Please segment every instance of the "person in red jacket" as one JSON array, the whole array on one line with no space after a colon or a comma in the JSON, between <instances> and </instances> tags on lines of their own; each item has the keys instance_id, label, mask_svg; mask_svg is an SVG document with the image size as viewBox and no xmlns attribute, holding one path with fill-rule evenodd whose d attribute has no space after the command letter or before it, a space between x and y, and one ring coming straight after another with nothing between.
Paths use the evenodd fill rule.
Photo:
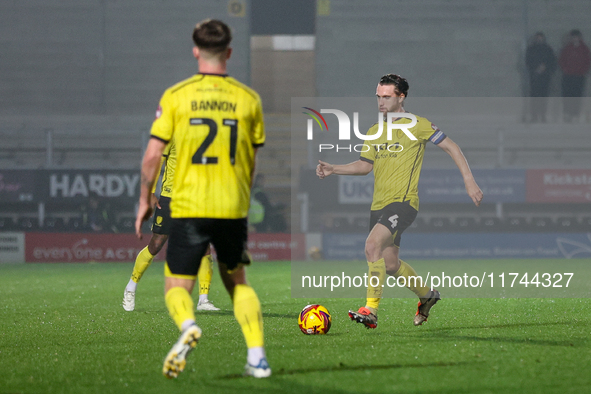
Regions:
<instances>
[{"instance_id":1,"label":"person in red jacket","mask_svg":"<svg viewBox=\"0 0 591 394\"><path fill-rule=\"evenodd\" d=\"M562 48L559 59L559 64L563 74L562 81L562 95L564 98L564 104L563 113L565 121L570 122L579 117L582 103L581 98L584 92L586 75L591 65L591 52L588 47L584 42L581 32L575 29L569 33L569 42Z\"/></svg>"}]
</instances>

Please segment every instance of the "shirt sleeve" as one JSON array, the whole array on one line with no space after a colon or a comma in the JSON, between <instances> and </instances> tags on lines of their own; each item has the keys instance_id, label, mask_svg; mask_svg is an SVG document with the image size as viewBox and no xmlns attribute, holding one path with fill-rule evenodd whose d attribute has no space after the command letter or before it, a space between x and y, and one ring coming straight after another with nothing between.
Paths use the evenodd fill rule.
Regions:
<instances>
[{"instance_id":1,"label":"shirt sleeve","mask_svg":"<svg viewBox=\"0 0 591 394\"><path fill-rule=\"evenodd\" d=\"M255 104L253 121L251 129L252 135L252 145L255 149L263 146L266 138L261 99L257 96Z\"/></svg>"},{"instance_id":2,"label":"shirt sleeve","mask_svg":"<svg viewBox=\"0 0 591 394\"><path fill-rule=\"evenodd\" d=\"M157 189L158 183L158 178L160 178L162 170L162 167L167 160L170 153L171 145L173 144L169 143L165 148L162 155L159 167L158 166L159 170L158 172L159 176L158 177L154 183L152 190L152 194L155 194Z\"/></svg>"},{"instance_id":3,"label":"shirt sleeve","mask_svg":"<svg viewBox=\"0 0 591 394\"><path fill-rule=\"evenodd\" d=\"M437 145L447 138L446 134L445 134L438 128L434 125L431 125L435 128L433 134L429 137L429 141L430 141L436 145Z\"/></svg>"},{"instance_id":4,"label":"shirt sleeve","mask_svg":"<svg viewBox=\"0 0 591 394\"><path fill-rule=\"evenodd\" d=\"M447 137L436 125L432 123L428 120L424 118L419 118L418 124L412 132L419 140L424 141L430 141L436 145L440 143Z\"/></svg>"},{"instance_id":5,"label":"shirt sleeve","mask_svg":"<svg viewBox=\"0 0 591 394\"><path fill-rule=\"evenodd\" d=\"M153 185L151 192L153 194L155 194L157 189L158 183L158 179L160 178L160 174L162 169L162 167L166 159L165 156L162 156L161 159L160 164L158 168L158 176L156 180Z\"/></svg>"},{"instance_id":6,"label":"shirt sleeve","mask_svg":"<svg viewBox=\"0 0 591 394\"><path fill-rule=\"evenodd\" d=\"M151 137L156 138L167 143L172 139L174 124L173 114L174 110L170 92L169 90L164 92L156 112L155 119L152 125L151 132Z\"/></svg>"}]
</instances>

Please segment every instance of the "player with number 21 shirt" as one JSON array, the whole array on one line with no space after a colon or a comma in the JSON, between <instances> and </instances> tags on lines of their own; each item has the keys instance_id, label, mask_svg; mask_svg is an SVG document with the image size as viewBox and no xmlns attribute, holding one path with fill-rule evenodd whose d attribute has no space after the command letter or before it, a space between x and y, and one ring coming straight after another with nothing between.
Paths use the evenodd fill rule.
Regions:
<instances>
[{"instance_id":1,"label":"player with number 21 shirt","mask_svg":"<svg viewBox=\"0 0 591 394\"><path fill-rule=\"evenodd\" d=\"M196 217L234 219L246 217L248 213L251 177L251 172L254 160L254 149L262 145L265 137L260 100L257 93L228 75L205 74L200 73L166 90L162 97L156 120L152 127L151 136L167 142L174 137L177 145L184 148L178 150L177 164L173 187L175 191L171 206L171 214L173 218ZM212 179L224 180L224 182L212 182ZM171 134L174 125L174 136Z\"/></svg>"},{"instance_id":2,"label":"player with number 21 shirt","mask_svg":"<svg viewBox=\"0 0 591 394\"><path fill-rule=\"evenodd\" d=\"M245 374L259 378L269 377L271 373L264 349L263 323L260 302L254 290L247 284L245 268L251 262L246 249L248 232L247 218L257 149L266 142L261 101L256 92L226 74L227 62L231 55L231 30L224 22L217 20L206 20L198 23L193 32L193 55L198 61L199 73L167 89L162 96L151 131L151 136L142 164L141 192L136 221L136 233L141 237L141 224L150 214L149 193L155 179L161 154L167 144L174 142L177 150L177 162L172 188L170 235L165 267L165 301L170 314L182 334L164 359L163 374L169 378L174 378L185 369L187 356L201 338L202 332L196 323L191 295L202 259L210 243L216 250L222 281L232 299L235 317L242 329L248 350Z\"/></svg>"}]
</instances>

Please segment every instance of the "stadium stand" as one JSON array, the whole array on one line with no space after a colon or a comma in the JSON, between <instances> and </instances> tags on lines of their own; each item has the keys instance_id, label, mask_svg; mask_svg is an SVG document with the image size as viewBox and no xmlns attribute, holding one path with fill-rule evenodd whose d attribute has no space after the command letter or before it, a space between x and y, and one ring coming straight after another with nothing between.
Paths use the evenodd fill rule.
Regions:
<instances>
[{"instance_id":1,"label":"stadium stand","mask_svg":"<svg viewBox=\"0 0 591 394\"><path fill-rule=\"evenodd\" d=\"M66 230L66 228L64 220L62 217L46 217L43 225L43 229L44 231L53 232L62 232Z\"/></svg>"},{"instance_id":2,"label":"stadium stand","mask_svg":"<svg viewBox=\"0 0 591 394\"><path fill-rule=\"evenodd\" d=\"M139 117L95 117L60 116L46 118L26 117L5 117L6 121L0 129L0 138L4 143L0 147L0 169L28 168L83 168L104 169L123 168L134 169L139 168L143 148L147 142L150 120ZM556 124L533 125L516 122L500 126L486 123L473 124L449 122L448 132L462 148L473 168L584 168L588 166L588 153L591 149L591 139L587 138L588 124L570 124L567 132L556 133ZM520 216L513 215L509 208L502 219L495 216L493 206L461 216L464 209L431 209L429 204L422 204L420 217L408 231L436 231L440 228L452 228L456 231L541 231L579 229L584 227L583 214L589 214L584 209L580 212L565 212L560 205L541 205L534 207L532 212L524 211L522 205L514 209ZM290 207L297 199L291 187L298 184L299 168L313 165L317 159L309 157L305 139L292 135L290 114L267 114L265 119L268 139L258 158L257 171L265 175L266 181L265 190L272 202ZM423 168L454 168L453 161L437 147L428 145ZM82 224L73 218L77 213L76 209L56 213L63 223L57 224L48 219L43 225L44 230L57 231L56 226L72 231L79 231ZM332 226L339 231L356 231L367 226L364 212L344 219L336 217ZM34 220L21 220L21 216L31 217L36 211L14 213L12 220L19 220L14 226L6 217L0 225L2 232L12 228L32 229L39 224ZM118 224L122 231L130 231L128 219L120 218ZM287 211L289 221L299 228L299 214L290 215ZM337 162L343 159L327 154L326 160ZM326 226L324 218L318 218L317 225ZM123 212L120 216L130 216L131 212Z\"/></svg>"},{"instance_id":3,"label":"stadium stand","mask_svg":"<svg viewBox=\"0 0 591 394\"><path fill-rule=\"evenodd\" d=\"M12 217L0 217L0 232L4 232L13 231L17 229L16 224L13 219Z\"/></svg>"},{"instance_id":4,"label":"stadium stand","mask_svg":"<svg viewBox=\"0 0 591 394\"><path fill-rule=\"evenodd\" d=\"M114 168L135 168L139 166L144 148L147 142L150 119L138 117L84 116L60 116L40 117L31 116L27 117L2 117L4 123L0 129L0 138L3 142L0 148L0 168L8 169L15 168L74 168L78 169L89 168L103 169Z\"/></svg>"},{"instance_id":5,"label":"stadium stand","mask_svg":"<svg viewBox=\"0 0 591 394\"><path fill-rule=\"evenodd\" d=\"M20 217L18 221L18 229L25 232L29 232L38 230L39 226L38 225L38 221L36 218L30 217Z\"/></svg>"}]
</instances>

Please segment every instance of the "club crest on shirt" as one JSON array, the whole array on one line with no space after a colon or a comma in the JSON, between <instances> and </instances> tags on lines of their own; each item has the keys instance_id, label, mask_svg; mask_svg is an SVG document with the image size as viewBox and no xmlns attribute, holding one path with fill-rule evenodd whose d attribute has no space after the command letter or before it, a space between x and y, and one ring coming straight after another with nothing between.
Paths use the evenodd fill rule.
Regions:
<instances>
[{"instance_id":1,"label":"club crest on shirt","mask_svg":"<svg viewBox=\"0 0 591 394\"><path fill-rule=\"evenodd\" d=\"M159 105L156 111L155 115L155 119L159 119L162 114L162 107Z\"/></svg>"}]
</instances>

